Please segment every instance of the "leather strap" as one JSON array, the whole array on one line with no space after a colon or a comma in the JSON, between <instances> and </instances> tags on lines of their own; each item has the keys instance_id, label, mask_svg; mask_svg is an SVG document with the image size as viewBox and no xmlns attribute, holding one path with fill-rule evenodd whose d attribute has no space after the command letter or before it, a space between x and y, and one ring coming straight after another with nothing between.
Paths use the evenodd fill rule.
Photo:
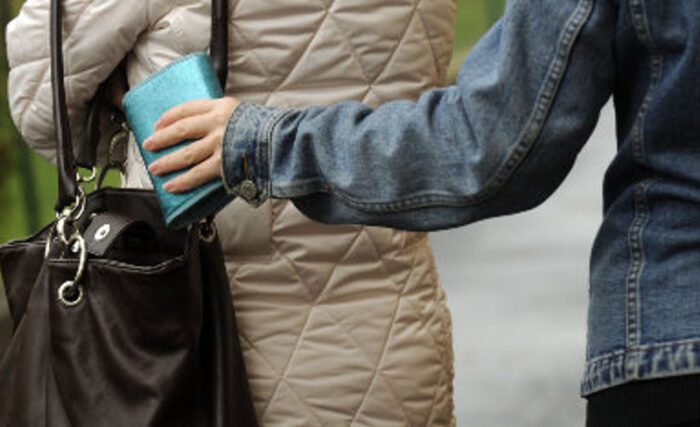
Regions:
<instances>
[{"instance_id":1,"label":"leather strap","mask_svg":"<svg viewBox=\"0 0 700 427\"><path fill-rule=\"evenodd\" d=\"M59 182L58 197L56 208L57 212L72 204L78 194L78 186L76 178L77 172L73 155L69 121L68 117L64 81L63 42L62 25L62 7L61 0L52 0L51 5L50 23L51 39L51 70L54 120L56 129L58 178Z\"/></svg>"},{"instance_id":2,"label":"leather strap","mask_svg":"<svg viewBox=\"0 0 700 427\"><path fill-rule=\"evenodd\" d=\"M76 155L73 150L64 81L63 34L62 0L51 0L50 26L51 42L51 78L57 146L57 159L59 188L56 209L57 213L73 203L78 195L77 166L90 168L96 165L96 147L100 136L99 111L102 105L105 91L104 84L100 86L90 106L85 131L85 140ZM212 0L212 17L210 51L213 64L222 87L225 88L228 74L228 31L229 27L228 0Z\"/></svg>"},{"instance_id":3,"label":"leather strap","mask_svg":"<svg viewBox=\"0 0 700 427\"><path fill-rule=\"evenodd\" d=\"M103 82L99 87L93 99L89 104L84 130L82 143L75 147L74 151L76 158L76 165L79 167L89 169L95 166L97 161L97 142L101 140L100 120L102 111L106 104L107 82Z\"/></svg>"},{"instance_id":4,"label":"leather strap","mask_svg":"<svg viewBox=\"0 0 700 427\"><path fill-rule=\"evenodd\" d=\"M130 229L134 227L141 227L137 233L141 238L156 243L157 237L151 226L146 222L134 216L129 216L107 211L107 212L99 214L94 217L85 231L84 236L88 252L93 256L102 257L108 254L115 244L121 240L121 236Z\"/></svg>"},{"instance_id":5,"label":"leather strap","mask_svg":"<svg viewBox=\"0 0 700 427\"><path fill-rule=\"evenodd\" d=\"M222 88L226 88L228 71L229 39L228 35L229 25L229 15L228 17L229 4L228 0L212 0L212 14L210 52L213 66L216 71Z\"/></svg>"}]
</instances>

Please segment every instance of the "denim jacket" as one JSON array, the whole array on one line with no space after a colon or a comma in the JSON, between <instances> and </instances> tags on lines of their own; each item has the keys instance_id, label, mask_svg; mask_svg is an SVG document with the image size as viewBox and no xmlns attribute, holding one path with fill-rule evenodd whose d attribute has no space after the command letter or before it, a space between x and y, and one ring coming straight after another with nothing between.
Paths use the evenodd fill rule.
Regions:
<instances>
[{"instance_id":1,"label":"denim jacket","mask_svg":"<svg viewBox=\"0 0 700 427\"><path fill-rule=\"evenodd\" d=\"M563 181L596 124L602 106L613 96L617 115L618 154L607 171L604 189L605 217L592 252L587 360L581 393L585 395L634 380L700 373L700 78L700 0L510 0L505 15L476 46L461 69L457 85L425 94L416 102L392 102L374 110L355 102L296 110L243 105L232 115L224 144L224 179L230 192L258 205L269 197L291 198L301 211L320 222L380 225L413 230L437 230L533 208L548 198Z\"/></svg>"}]
</instances>

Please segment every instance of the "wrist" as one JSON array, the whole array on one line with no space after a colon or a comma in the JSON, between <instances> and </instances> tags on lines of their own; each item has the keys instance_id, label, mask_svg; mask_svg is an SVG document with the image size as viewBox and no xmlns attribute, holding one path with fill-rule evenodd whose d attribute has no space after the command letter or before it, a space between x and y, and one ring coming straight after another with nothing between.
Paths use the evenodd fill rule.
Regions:
<instances>
[{"instance_id":1,"label":"wrist","mask_svg":"<svg viewBox=\"0 0 700 427\"><path fill-rule=\"evenodd\" d=\"M265 107L247 103L243 103L235 109L230 118L224 136L222 150L221 175L226 189L229 194L242 198L254 206L258 206L270 197L269 152L276 126L289 110L271 107Z\"/></svg>"}]
</instances>

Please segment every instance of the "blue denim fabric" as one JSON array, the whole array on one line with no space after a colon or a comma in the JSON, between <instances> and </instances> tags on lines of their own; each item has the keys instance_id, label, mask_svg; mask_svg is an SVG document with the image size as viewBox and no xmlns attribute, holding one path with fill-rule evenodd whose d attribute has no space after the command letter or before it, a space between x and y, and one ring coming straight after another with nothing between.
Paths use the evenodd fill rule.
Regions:
<instances>
[{"instance_id":1,"label":"blue denim fabric","mask_svg":"<svg viewBox=\"0 0 700 427\"><path fill-rule=\"evenodd\" d=\"M243 149L258 153L255 165L265 196L289 198L310 217L327 223L360 223L418 230L436 230L530 209L547 199L564 179L597 122L600 109L613 94L618 120L618 154L607 172L604 191L605 218L592 251L587 363L581 389L584 395L634 380L700 373L700 84L700 3L696 0L511 0L505 15L474 49L462 67L456 86L425 93L417 103L393 102L374 110L353 101L326 108L268 111L247 105L233 118L224 149L228 152ZM225 180L232 189L239 181L235 160L225 166Z\"/></svg>"},{"instance_id":2,"label":"blue denim fabric","mask_svg":"<svg viewBox=\"0 0 700 427\"><path fill-rule=\"evenodd\" d=\"M241 184L244 180L249 179L255 183L257 192L254 197L245 198L247 202L256 207L263 203L270 195L268 169L259 167L269 162L269 146L270 136L275 124L283 117L285 110L274 108L259 107L251 104L243 104L234 111L226 129L224 140L229 141L238 140L237 144L227 144L226 149L222 150L222 174L225 178L224 185L229 194L239 195Z\"/></svg>"}]
</instances>

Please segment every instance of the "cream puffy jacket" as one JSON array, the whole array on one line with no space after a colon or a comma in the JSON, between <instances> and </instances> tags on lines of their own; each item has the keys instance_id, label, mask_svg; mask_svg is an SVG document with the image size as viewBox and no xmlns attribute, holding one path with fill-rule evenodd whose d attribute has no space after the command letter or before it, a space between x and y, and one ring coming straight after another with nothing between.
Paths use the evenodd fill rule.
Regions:
<instances>
[{"instance_id":1,"label":"cream puffy jacket","mask_svg":"<svg viewBox=\"0 0 700 427\"><path fill-rule=\"evenodd\" d=\"M450 319L426 235L355 226L325 226L306 219L289 202L271 201L256 210L236 201L222 211L217 220L224 250L256 408L263 426L446 426L454 424L452 394L453 363ZM452 51L455 0L231 0L230 56L228 93L255 103L293 107L355 99L374 105L395 99L410 99L443 83ZM129 83L133 86L172 61L190 52L206 50L209 40L210 1L197 0L66 0L65 44L68 100L73 124L80 123L85 113L85 104L125 55ZM44 157L54 157L54 133L49 79L48 0L28 0L6 32L11 70L9 88L13 118L27 142ZM132 142L124 184L140 187L150 183Z\"/></svg>"}]
</instances>

